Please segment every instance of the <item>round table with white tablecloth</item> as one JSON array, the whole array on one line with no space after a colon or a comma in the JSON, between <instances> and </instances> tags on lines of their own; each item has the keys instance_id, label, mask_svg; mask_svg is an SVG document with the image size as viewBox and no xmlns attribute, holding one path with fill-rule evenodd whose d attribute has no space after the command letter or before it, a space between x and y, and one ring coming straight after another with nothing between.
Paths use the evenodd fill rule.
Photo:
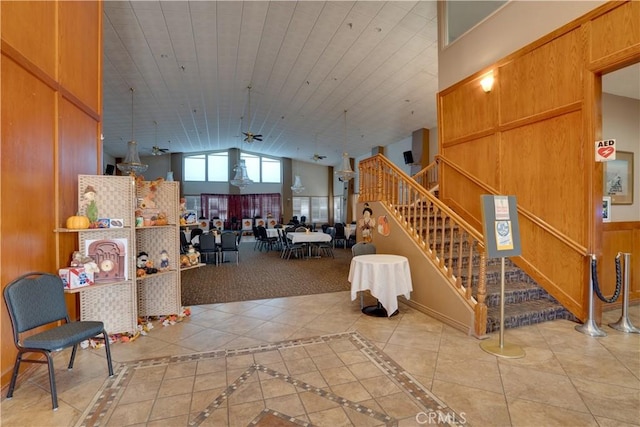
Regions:
<instances>
[{"instance_id":1,"label":"round table with white tablecloth","mask_svg":"<svg viewBox=\"0 0 640 427\"><path fill-rule=\"evenodd\" d=\"M376 297L388 317L397 313L398 307L397 296L402 295L409 300L412 289L412 282L408 259L403 256L387 254L369 254L352 257L348 279L351 283L351 299L355 300L359 291L369 290L372 296ZM376 313L374 309L366 310L370 307L365 307L362 311L366 314L380 315L380 311Z\"/></svg>"}]
</instances>

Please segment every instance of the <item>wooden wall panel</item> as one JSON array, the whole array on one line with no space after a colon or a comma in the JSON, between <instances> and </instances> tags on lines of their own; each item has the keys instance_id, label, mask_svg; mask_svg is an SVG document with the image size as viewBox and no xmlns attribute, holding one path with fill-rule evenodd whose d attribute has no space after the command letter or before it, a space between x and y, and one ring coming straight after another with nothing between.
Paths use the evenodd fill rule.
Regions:
<instances>
[{"instance_id":1,"label":"wooden wall panel","mask_svg":"<svg viewBox=\"0 0 640 427\"><path fill-rule=\"evenodd\" d=\"M2 198L0 222L0 279L3 287L17 276L32 271L56 272L59 267L66 265L71 252L75 249L77 236L70 234L55 234L54 229L62 225L66 216L76 210L77 173L96 173L100 171L99 138L101 102L101 2L4 2L0 4L2 48L1 78L2 138L0 162L0 193ZM6 306L1 304L1 318L2 386L8 383L16 351L13 344L11 328ZM77 318L76 295L67 297L71 317ZM68 30L59 30L58 24L73 27ZM63 71L65 82L60 81L58 68ZM60 45L65 45L65 54L60 53Z\"/></svg>"},{"instance_id":2,"label":"wooden wall panel","mask_svg":"<svg viewBox=\"0 0 640 427\"><path fill-rule=\"evenodd\" d=\"M526 270L528 274L562 303L566 307L578 316L584 315L586 311L583 305L588 276L588 265L585 257L573 250L529 220L526 216L519 215L522 249L522 255L517 263Z\"/></svg>"},{"instance_id":3,"label":"wooden wall panel","mask_svg":"<svg viewBox=\"0 0 640 427\"><path fill-rule=\"evenodd\" d=\"M59 3L60 37L60 74L59 82L64 88L78 98L92 110L97 112L101 112L101 101L100 92L96 90L96 77L99 81L101 77L101 49L92 48L86 49L79 49L78 41L82 40L83 45L96 46L101 42L100 26L95 23L100 21L102 9L99 2L87 2L81 7L77 7L76 2L63 1Z\"/></svg>"},{"instance_id":4,"label":"wooden wall panel","mask_svg":"<svg viewBox=\"0 0 640 427\"><path fill-rule=\"evenodd\" d=\"M441 168L440 197L464 217L480 218L477 199L481 188L492 188L490 179L468 162L465 156L478 158L492 166L497 165L500 171L496 191L517 196L521 211L520 219L523 254L517 261L524 269L575 314L584 320L586 310L590 252L611 252L616 245L625 245L631 234L634 269L640 270L640 231L635 228L621 238L618 231L607 236L598 217L602 194L602 165L593 161L593 143L601 133L599 73L640 61L640 2L609 2L449 88L439 94L439 145L443 158L464 166L464 172ZM484 98L479 96L476 84L486 72L493 69L497 79L493 91ZM496 151L479 156L476 145L469 142L492 137L499 143ZM634 282L633 295L640 299L640 286Z\"/></svg>"},{"instance_id":5,"label":"wooden wall panel","mask_svg":"<svg viewBox=\"0 0 640 427\"><path fill-rule=\"evenodd\" d=\"M582 114L575 112L507 131L502 134L502 140L501 179L504 184L501 189L503 193L517 196L519 205L532 212L551 225L578 242L587 246L585 225L587 221L586 207L582 207L585 199L585 181L582 175L586 147L582 140L581 131Z\"/></svg>"},{"instance_id":6,"label":"wooden wall panel","mask_svg":"<svg viewBox=\"0 0 640 427\"><path fill-rule=\"evenodd\" d=\"M10 45L24 56L38 68L43 71L51 77L55 77L56 71L56 50L51 48L42 48L51 45L52 40L56 40L56 3L48 1L3 1L1 22L2 34L2 40Z\"/></svg>"},{"instance_id":7,"label":"wooden wall panel","mask_svg":"<svg viewBox=\"0 0 640 427\"><path fill-rule=\"evenodd\" d=\"M76 213L78 207L77 192L77 174L101 174L101 169L97 161L98 157L99 141L97 137L97 131L98 123L91 117L87 115L73 104L65 99L60 100L60 128L59 155L58 159L59 165L59 171L58 175L61 195L59 207L62 222L66 217Z\"/></svg>"},{"instance_id":8,"label":"wooden wall panel","mask_svg":"<svg viewBox=\"0 0 640 427\"><path fill-rule=\"evenodd\" d=\"M443 147L442 152L446 157L469 173L475 176L487 184L494 188L499 188L498 142L495 135L489 135L489 136Z\"/></svg>"},{"instance_id":9,"label":"wooden wall panel","mask_svg":"<svg viewBox=\"0 0 640 427\"><path fill-rule=\"evenodd\" d=\"M630 264L630 297L633 299L640 299L640 256L636 255L640 253L640 222L615 222L604 224L602 257L598 259L598 268L600 288L605 296L609 297L613 294L615 287L615 258L618 252L631 253Z\"/></svg>"},{"instance_id":10,"label":"wooden wall panel","mask_svg":"<svg viewBox=\"0 0 640 427\"><path fill-rule=\"evenodd\" d=\"M0 230L0 250L2 262L0 273L0 280L3 287L16 277L30 271L56 271L55 256L56 251L54 235L54 203L55 199L53 153L54 148L53 139L55 124L55 93L46 85L11 60L2 56L2 82L1 86L2 126L1 187L0 192L2 196ZM2 354L1 365L3 373L8 372L13 365L14 348L10 323L6 307L2 303Z\"/></svg>"},{"instance_id":11,"label":"wooden wall panel","mask_svg":"<svg viewBox=\"0 0 640 427\"><path fill-rule=\"evenodd\" d=\"M580 31L576 29L534 50L527 54L500 67L499 79L500 111L501 125L569 104L582 99L582 68L583 58L581 46Z\"/></svg>"},{"instance_id":12,"label":"wooden wall panel","mask_svg":"<svg viewBox=\"0 0 640 427\"><path fill-rule=\"evenodd\" d=\"M480 85L481 76L467 82L461 86L457 87L455 91L444 92L439 99L441 105L440 112L442 115L442 120L450 125L443 128L444 134L442 137L444 141L450 141L470 135L489 131L495 128L497 121L497 97L486 93L482 89ZM474 120L470 120L471 116Z\"/></svg>"},{"instance_id":13,"label":"wooden wall panel","mask_svg":"<svg viewBox=\"0 0 640 427\"><path fill-rule=\"evenodd\" d=\"M630 47L640 45L640 2L636 1L632 1L624 4L608 13L596 18L591 22L590 41L590 60L595 61L626 50Z\"/></svg>"}]
</instances>

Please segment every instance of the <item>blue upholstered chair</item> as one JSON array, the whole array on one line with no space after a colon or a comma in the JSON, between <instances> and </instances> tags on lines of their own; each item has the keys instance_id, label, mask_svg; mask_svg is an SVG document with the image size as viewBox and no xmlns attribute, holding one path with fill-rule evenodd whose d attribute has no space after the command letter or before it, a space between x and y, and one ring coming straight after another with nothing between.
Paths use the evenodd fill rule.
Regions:
<instances>
[{"instance_id":1,"label":"blue upholstered chair","mask_svg":"<svg viewBox=\"0 0 640 427\"><path fill-rule=\"evenodd\" d=\"M113 369L108 336L103 323L99 321L70 321L65 300L64 285L59 276L47 273L28 273L16 279L4 288L4 297L12 324L14 341L18 351L6 399L12 398L21 362L48 364L48 369L53 411L58 408L52 353L73 346L68 368L72 370L77 348L79 343L101 334L104 340L109 377L113 375ZM42 332L27 336L26 332L50 324L55 326ZM26 353L42 353L47 359L22 359ZM64 321L60 326L56 323L60 321Z\"/></svg>"}]
</instances>

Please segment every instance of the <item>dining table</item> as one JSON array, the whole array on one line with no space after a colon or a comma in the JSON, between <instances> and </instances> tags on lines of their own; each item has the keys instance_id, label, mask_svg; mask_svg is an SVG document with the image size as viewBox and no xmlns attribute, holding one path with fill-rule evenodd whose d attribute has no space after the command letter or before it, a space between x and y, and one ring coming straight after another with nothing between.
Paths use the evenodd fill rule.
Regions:
<instances>
[{"instance_id":1,"label":"dining table","mask_svg":"<svg viewBox=\"0 0 640 427\"><path fill-rule=\"evenodd\" d=\"M311 244L314 243L331 242L331 235L326 233L320 232L313 232L288 232L286 236L293 243L308 243L308 256L311 257Z\"/></svg>"},{"instance_id":2,"label":"dining table","mask_svg":"<svg viewBox=\"0 0 640 427\"><path fill-rule=\"evenodd\" d=\"M356 300L358 292L368 290L378 301L378 305L363 307L362 312L368 315L379 317L389 317L398 313L397 295L402 295L409 300L412 289L412 282L409 263L407 258L403 256L390 254L367 254L354 256L351 261L348 279L351 284L351 300Z\"/></svg>"}]
</instances>

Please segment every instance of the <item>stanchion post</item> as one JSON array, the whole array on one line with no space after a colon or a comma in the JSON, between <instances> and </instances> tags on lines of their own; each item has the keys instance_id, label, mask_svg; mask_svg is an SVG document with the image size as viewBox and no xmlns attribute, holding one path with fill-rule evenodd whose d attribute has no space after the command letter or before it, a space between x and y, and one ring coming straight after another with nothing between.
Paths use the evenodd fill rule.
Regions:
<instances>
[{"instance_id":1,"label":"stanchion post","mask_svg":"<svg viewBox=\"0 0 640 427\"><path fill-rule=\"evenodd\" d=\"M640 329L634 326L631 322L628 316L629 294L630 276L629 272L630 260L630 253L624 253L624 269L623 292L622 311L620 319L617 322L609 324L610 327L617 330L628 333L640 333Z\"/></svg>"},{"instance_id":2,"label":"stanchion post","mask_svg":"<svg viewBox=\"0 0 640 427\"><path fill-rule=\"evenodd\" d=\"M594 286L593 269L590 268L590 279L588 293L589 291L589 296L588 315L587 319L583 324L575 326L575 330L577 331L593 337L604 337L608 335L603 331L599 328L594 319ZM592 259L595 260L595 256L596 255L592 254Z\"/></svg>"},{"instance_id":3,"label":"stanchion post","mask_svg":"<svg viewBox=\"0 0 640 427\"><path fill-rule=\"evenodd\" d=\"M493 341L484 341L479 345L484 351L497 356L508 358L519 358L524 357L525 353L521 347L513 344L505 344L504 339L504 310L505 280L505 258L501 256L501 283L500 306L500 321L499 340L497 344Z\"/></svg>"}]
</instances>

